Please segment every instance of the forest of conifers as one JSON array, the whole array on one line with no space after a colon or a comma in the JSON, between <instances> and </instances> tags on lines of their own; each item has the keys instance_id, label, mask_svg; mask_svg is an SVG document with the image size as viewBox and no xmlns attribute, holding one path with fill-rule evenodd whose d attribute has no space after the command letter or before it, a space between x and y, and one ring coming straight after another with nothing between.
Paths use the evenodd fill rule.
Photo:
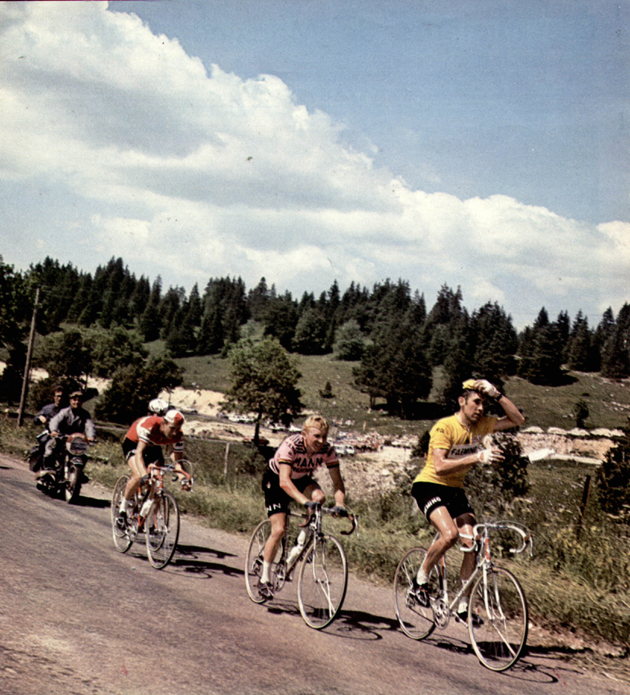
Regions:
<instances>
[{"instance_id":1,"label":"forest of conifers","mask_svg":"<svg viewBox=\"0 0 630 695\"><path fill-rule=\"evenodd\" d=\"M144 344L162 338L170 358L226 353L244 334L243 327L251 320L261 326L265 336L275 337L287 351L302 354L333 354L339 359L356 361L356 385L372 397L385 397L392 408L403 415L406 408L429 393L433 368L442 364L445 377L444 396L449 396L465 376L476 375L498 381L515 374L536 384L561 384L567 368L580 371L600 371L603 376L616 379L630 376L630 306L626 303L615 317L610 307L593 328L580 311L573 319L562 311L554 320L542 307L534 324L517 333L510 316L496 303L489 303L470 311L463 306L462 291L443 286L429 310L423 294L411 290L407 280L387 280L368 288L352 283L342 294L335 280L330 289L317 296L306 290L298 300L288 292L280 294L262 278L255 287L247 289L241 278L210 278L202 292L196 284L189 293L179 287L164 288L160 279L137 278L118 257L92 274L49 258L20 273L0 260L0 334L8 359L18 368L23 361L36 288L40 288L36 327L39 335L46 336L73 325L78 330L94 328L131 332Z\"/></svg>"}]
</instances>

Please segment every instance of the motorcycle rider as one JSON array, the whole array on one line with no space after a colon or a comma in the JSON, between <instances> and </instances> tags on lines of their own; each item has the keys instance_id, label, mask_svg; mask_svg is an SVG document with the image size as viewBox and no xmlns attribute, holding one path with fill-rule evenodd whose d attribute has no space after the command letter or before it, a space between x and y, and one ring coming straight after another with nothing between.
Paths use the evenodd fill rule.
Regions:
<instances>
[{"instance_id":1,"label":"motorcycle rider","mask_svg":"<svg viewBox=\"0 0 630 695\"><path fill-rule=\"evenodd\" d=\"M70 393L69 398L70 405L62 409L50 420L49 425L51 437L46 443L42 469L38 474L38 478L44 477L48 473L55 468L55 463L60 451L60 435L68 435L76 433L84 433L89 442L94 442L96 437L96 428L89 412L82 407L83 397L83 392L77 389Z\"/></svg>"},{"instance_id":2,"label":"motorcycle rider","mask_svg":"<svg viewBox=\"0 0 630 695\"><path fill-rule=\"evenodd\" d=\"M46 443L50 440L50 434L48 428L48 422L61 410L64 394L64 390L61 385L57 385L53 390L53 402L44 406L34 418L34 424L39 425L44 425L45 429L37 437L37 444L30 451L28 456L30 464L30 469L34 472L38 472L41 468L44 456Z\"/></svg>"},{"instance_id":3,"label":"motorcycle rider","mask_svg":"<svg viewBox=\"0 0 630 695\"><path fill-rule=\"evenodd\" d=\"M45 405L35 417L33 422L36 424L40 424L47 425L50 420L61 410L64 391L63 387L61 385L57 385L53 390L53 402Z\"/></svg>"}]
</instances>

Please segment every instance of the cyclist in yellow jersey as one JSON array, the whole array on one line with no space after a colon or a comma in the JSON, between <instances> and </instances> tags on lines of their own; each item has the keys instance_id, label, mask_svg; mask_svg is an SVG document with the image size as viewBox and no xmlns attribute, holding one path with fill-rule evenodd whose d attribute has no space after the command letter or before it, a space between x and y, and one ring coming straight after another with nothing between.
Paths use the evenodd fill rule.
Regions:
<instances>
[{"instance_id":1,"label":"cyclist in yellow jersey","mask_svg":"<svg viewBox=\"0 0 630 695\"><path fill-rule=\"evenodd\" d=\"M439 535L430 547L416 579L418 586L417 599L425 605L430 605L427 590L430 572L447 550L453 546L461 536L462 542L469 547L472 542L472 530L475 523L474 512L464 492L464 480L468 471L479 463L499 464L504 458L497 448L485 447L483 441L485 436L495 432L522 425L525 419L517 407L488 381L469 379L463 383L461 394L458 399L459 409L454 415L440 420L432 427L425 466L413 483L412 494L429 522L435 527ZM460 572L460 578L464 583L474 571L475 559L473 553L465 553ZM485 416L484 411L487 398L495 399L504 411L504 415L499 418ZM464 621L467 617L467 604L464 596L457 610L458 617Z\"/></svg>"}]
</instances>

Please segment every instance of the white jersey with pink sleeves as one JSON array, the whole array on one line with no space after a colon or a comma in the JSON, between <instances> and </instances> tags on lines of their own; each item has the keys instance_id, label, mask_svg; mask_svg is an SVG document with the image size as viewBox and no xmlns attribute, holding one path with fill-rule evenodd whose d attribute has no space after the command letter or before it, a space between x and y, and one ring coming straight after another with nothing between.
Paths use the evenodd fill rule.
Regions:
<instances>
[{"instance_id":1,"label":"white jersey with pink sleeves","mask_svg":"<svg viewBox=\"0 0 630 695\"><path fill-rule=\"evenodd\" d=\"M325 465L330 468L340 465L334 447L327 442L318 453L311 455L307 453L302 433L288 436L278 448L269 463L270 470L279 475L279 464L291 464L291 479L298 479L313 472L318 466Z\"/></svg>"}]
</instances>

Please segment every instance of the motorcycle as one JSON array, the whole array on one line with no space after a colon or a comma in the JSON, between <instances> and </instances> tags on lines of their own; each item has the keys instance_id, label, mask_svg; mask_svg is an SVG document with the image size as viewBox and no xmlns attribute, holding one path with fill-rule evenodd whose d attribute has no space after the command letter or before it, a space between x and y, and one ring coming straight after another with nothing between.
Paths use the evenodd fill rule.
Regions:
<instances>
[{"instance_id":1,"label":"motorcycle","mask_svg":"<svg viewBox=\"0 0 630 695\"><path fill-rule=\"evenodd\" d=\"M37 479L37 488L53 496L63 496L68 503L75 503L79 497L82 484L87 481L84 471L88 456L87 451L89 445L86 436L81 432L68 435L62 435L58 436L60 454L55 456L55 468L47 472ZM41 467L41 459L35 462L33 470ZM43 446L39 455L43 458ZM37 439L41 437L46 433L42 433ZM34 453L32 458L37 459ZM31 451L35 452L35 446Z\"/></svg>"}]
</instances>

